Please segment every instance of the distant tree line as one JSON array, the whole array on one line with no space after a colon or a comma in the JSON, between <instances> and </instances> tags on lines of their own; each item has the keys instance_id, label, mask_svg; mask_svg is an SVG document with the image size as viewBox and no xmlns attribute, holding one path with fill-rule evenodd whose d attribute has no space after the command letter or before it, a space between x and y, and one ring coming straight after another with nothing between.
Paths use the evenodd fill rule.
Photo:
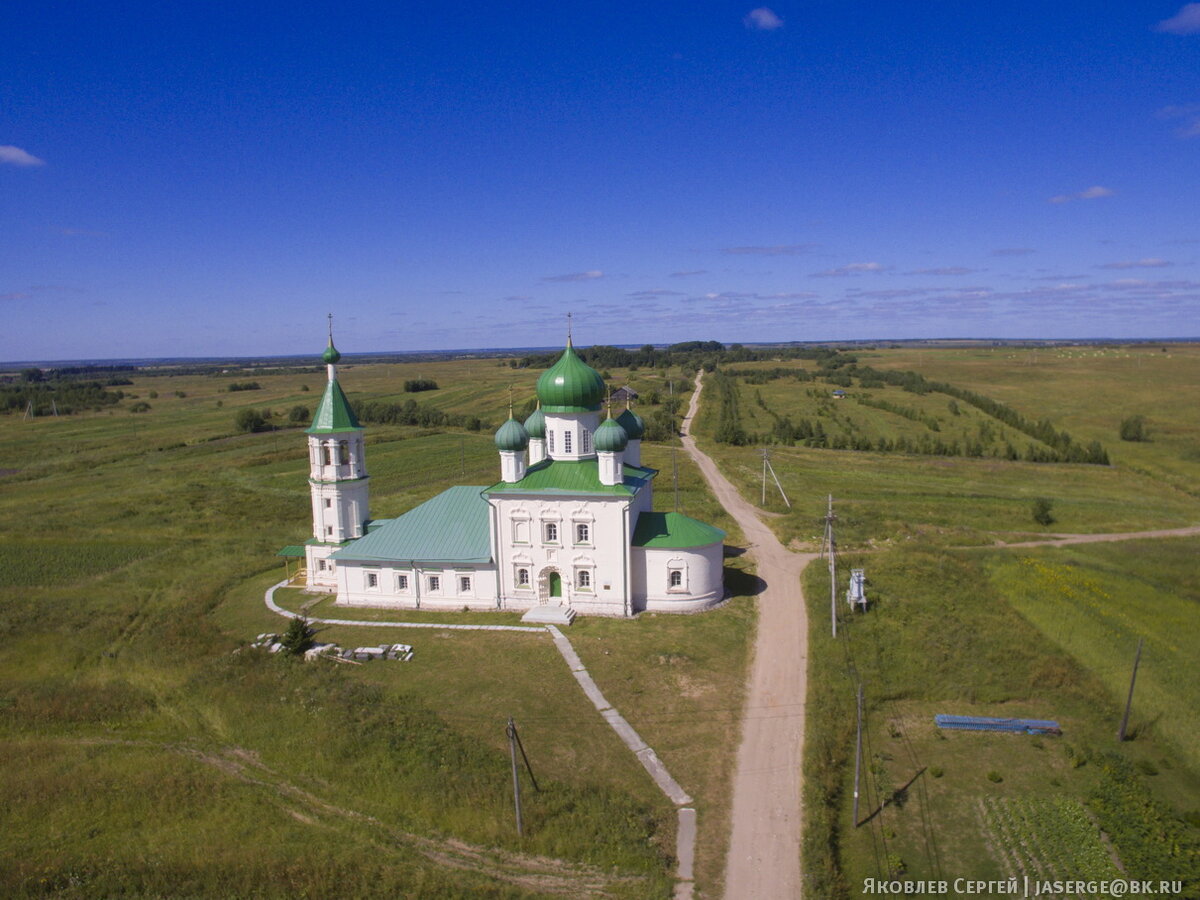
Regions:
<instances>
[{"instance_id":1,"label":"distant tree line","mask_svg":"<svg viewBox=\"0 0 1200 900\"><path fill-rule=\"evenodd\" d=\"M427 379L412 379L404 381L404 391L411 393L427 391L438 390L438 385L435 380Z\"/></svg>"},{"instance_id":2,"label":"distant tree line","mask_svg":"<svg viewBox=\"0 0 1200 900\"><path fill-rule=\"evenodd\" d=\"M110 391L99 381L66 379L51 381L23 382L0 385L0 411L23 413L32 407L33 415L59 414L64 415L86 410L98 410L118 404L126 395L122 390Z\"/></svg>"},{"instance_id":3,"label":"distant tree line","mask_svg":"<svg viewBox=\"0 0 1200 900\"><path fill-rule=\"evenodd\" d=\"M354 406L359 421L365 424L382 424L413 425L423 427L460 427L472 431L479 431L490 427L489 423L475 416L447 412L432 406L421 404L412 398L402 403L378 401L366 401Z\"/></svg>"},{"instance_id":4,"label":"distant tree line","mask_svg":"<svg viewBox=\"0 0 1200 900\"><path fill-rule=\"evenodd\" d=\"M225 387L225 390L229 392L237 392L261 390L261 385L256 381L250 381L248 382L232 382Z\"/></svg>"},{"instance_id":5,"label":"distant tree line","mask_svg":"<svg viewBox=\"0 0 1200 900\"><path fill-rule=\"evenodd\" d=\"M690 341L670 345L662 350L647 344L636 350L599 345L575 350L579 356L592 367L602 371L613 368L627 368L634 371L644 367L663 369L677 366L688 372L703 369L706 373L726 364L784 359L805 359L826 362L837 359L849 362L855 359L829 347L776 347L751 349L739 344L724 345L716 341ZM509 361L512 368L549 368L562 353L555 351L541 354L531 354Z\"/></svg>"}]
</instances>

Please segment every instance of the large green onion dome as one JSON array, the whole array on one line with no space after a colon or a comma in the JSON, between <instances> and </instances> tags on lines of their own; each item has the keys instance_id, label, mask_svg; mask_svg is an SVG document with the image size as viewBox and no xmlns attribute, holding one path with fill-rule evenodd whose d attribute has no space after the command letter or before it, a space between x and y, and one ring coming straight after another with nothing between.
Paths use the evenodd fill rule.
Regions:
<instances>
[{"instance_id":1,"label":"large green onion dome","mask_svg":"<svg viewBox=\"0 0 1200 900\"><path fill-rule=\"evenodd\" d=\"M598 410L606 391L604 381L598 372L590 367L577 356L569 339L567 347L558 361L539 377L537 384L537 395L544 410L553 413L578 413Z\"/></svg>"},{"instance_id":2,"label":"large green onion dome","mask_svg":"<svg viewBox=\"0 0 1200 900\"><path fill-rule=\"evenodd\" d=\"M594 435L594 447L599 452L617 452L622 451L627 447L628 437L624 429L616 421L610 417L597 429Z\"/></svg>"},{"instance_id":3,"label":"large green onion dome","mask_svg":"<svg viewBox=\"0 0 1200 900\"><path fill-rule=\"evenodd\" d=\"M511 451L516 452L525 450L528 445L529 437L525 429L516 419L511 416L496 432L494 440L496 447L501 451Z\"/></svg>"},{"instance_id":4,"label":"large green onion dome","mask_svg":"<svg viewBox=\"0 0 1200 900\"><path fill-rule=\"evenodd\" d=\"M615 420L624 430L630 440L641 440L644 434L645 428L643 420L635 413L627 407Z\"/></svg>"},{"instance_id":5,"label":"large green onion dome","mask_svg":"<svg viewBox=\"0 0 1200 900\"><path fill-rule=\"evenodd\" d=\"M321 357L322 361L326 364L335 364L340 360L341 356L340 352L334 346L331 337L328 345Z\"/></svg>"},{"instance_id":6,"label":"large green onion dome","mask_svg":"<svg viewBox=\"0 0 1200 900\"><path fill-rule=\"evenodd\" d=\"M546 424L544 414L539 406L525 421L523 426L530 439L535 439L544 440L546 436Z\"/></svg>"}]
</instances>

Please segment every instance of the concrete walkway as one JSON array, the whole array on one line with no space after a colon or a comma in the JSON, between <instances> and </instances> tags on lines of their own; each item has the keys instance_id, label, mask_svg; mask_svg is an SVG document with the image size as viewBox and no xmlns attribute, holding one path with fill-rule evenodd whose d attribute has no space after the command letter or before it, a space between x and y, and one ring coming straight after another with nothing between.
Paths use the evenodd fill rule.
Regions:
<instances>
[{"instance_id":1,"label":"concrete walkway","mask_svg":"<svg viewBox=\"0 0 1200 900\"><path fill-rule=\"evenodd\" d=\"M767 585L758 598L758 622L733 786L732 824L725 879L727 900L792 900L801 896L801 780L807 665L807 619L800 578L802 570L816 555L792 553L782 546L751 503L747 502L688 434L698 406L702 385L700 375L682 426L683 443L726 510L739 522L757 564L757 574Z\"/></svg>"},{"instance_id":2,"label":"concrete walkway","mask_svg":"<svg viewBox=\"0 0 1200 900\"><path fill-rule=\"evenodd\" d=\"M676 900L692 900L694 885L694 854L696 831L696 811L689 806L693 800L671 775L651 747L644 742L636 731L604 697L565 635L555 625L525 626L396 622L387 622L309 617L282 608L274 600L275 590L289 585L286 580L271 586L265 593L265 604L273 613L290 618L306 618L310 623L344 626L444 629L478 631L500 631L550 634L554 644L587 697L625 745L629 748L658 787L678 809Z\"/></svg>"}]
</instances>

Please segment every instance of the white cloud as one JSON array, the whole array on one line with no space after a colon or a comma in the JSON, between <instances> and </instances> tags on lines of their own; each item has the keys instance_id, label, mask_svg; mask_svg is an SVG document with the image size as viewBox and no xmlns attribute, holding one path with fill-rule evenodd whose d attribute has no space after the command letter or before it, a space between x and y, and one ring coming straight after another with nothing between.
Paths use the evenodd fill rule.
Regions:
<instances>
[{"instance_id":1,"label":"white cloud","mask_svg":"<svg viewBox=\"0 0 1200 900\"><path fill-rule=\"evenodd\" d=\"M545 276L541 280L547 282L577 282L588 281L602 278L604 273L599 270L589 270L589 271L550 276Z\"/></svg>"},{"instance_id":2,"label":"white cloud","mask_svg":"<svg viewBox=\"0 0 1200 900\"><path fill-rule=\"evenodd\" d=\"M773 11L765 6L751 10L746 16L743 21L746 27L753 30L771 31L782 27L785 22Z\"/></svg>"},{"instance_id":3,"label":"white cloud","mask_svg":"<svg viewBox=\"0 0 1200 900\"><path fill-rule=\"evenodd\" d=\"M1158 110L1157 116L1162 119L1182 119L1182 126L1175 132L1179 136L1185 138L1200 136L1200 103L1180 106L1172 105Z\"/></svg>"},{"instance_id":4,"label":"white cloud","mask_svg":"<svg viewBox=\"0 0 1200 900\"><path fill-rule=\"evenodd\" d=\"M1142 258L1142 259L1130 261L1121 261L1097 265L1095 268L1106 269L1158 268L1167 267L1172 266L1172 262L1159 258Z\"/></svg>"},{"instance_id":5,"label":"white cloud","mask_svg":"<svg viewBox=\"0 0 1200 900\"><path fill-rule=\"evenodd\" d=\"M18 147L10 145L0 145L0 162L22 167L40 166L45 164L44 161L30 154L24 150Z\"/></svg>"},{"instance_id":6,"label":"white cloud","mask_svg":"<svg viewBox=\"0 0 1200 900\"><path fill-rule=\"evenodd\" d=\"M1156 31L1180 35L1200 33L1200 3L1187 3L1174 16L1160 22L1154 27Z\"/></svg>"},{"instance_id":7,"label":"white cloud","mask_svg":"<svg viewBox=\"0 0 1200 900\"><path fill-rule=\"evenodd\" d=\"M1072 194L1062 194L1049 198L1048 202L1055 204L1060 204L1069 202L1075 200L1086 200L1102 198L1111 196L1115 193L1112 189L1102 186L1096 185L1079 192Z\"/></svg>"},{"instance_id":8,"label":"white cloud","mask_svg":"<svg viewBox=\"0 0 1200 900\"><path fill-rule=\"evenodd\" d=\"M879 272L883 271L885 267L876 262L866 262L862 263L853 263L816 273L813 273L811 277L837 277L855 275L872 272Z\"/></svg>"}]
</instances>

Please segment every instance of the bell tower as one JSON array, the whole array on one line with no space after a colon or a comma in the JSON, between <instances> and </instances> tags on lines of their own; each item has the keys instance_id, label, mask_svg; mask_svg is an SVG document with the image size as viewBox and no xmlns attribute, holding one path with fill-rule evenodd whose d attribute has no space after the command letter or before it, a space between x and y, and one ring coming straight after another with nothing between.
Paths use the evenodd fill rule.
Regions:
<instances>
[{"instance_id":1,"label":"bell tower","mask_svg":"<svg viewBox=\"0 0 1200 900\"><path fill-rule=\"evenodd\" d=\"M336 366L341 357L333 344L330 314L329 343L321 358L327 369L327 385L307 433L310 467L309 478L313 518L313 537L306 546L309 585L333 588L337 586L335 563L328 557L348 542L363 535L369 518L368 485L362 429L337 379Z\"/></svg>"}]
</instances>

